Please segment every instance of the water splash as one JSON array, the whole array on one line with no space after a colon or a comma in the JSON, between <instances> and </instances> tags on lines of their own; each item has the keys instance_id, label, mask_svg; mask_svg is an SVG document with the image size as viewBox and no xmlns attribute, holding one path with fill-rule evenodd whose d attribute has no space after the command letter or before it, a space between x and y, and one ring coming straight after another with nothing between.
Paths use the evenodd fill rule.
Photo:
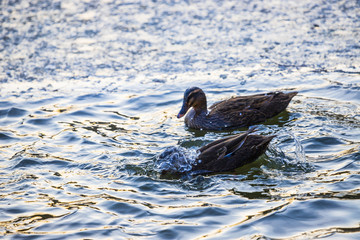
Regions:
<instances>
[{"instance_id":1,"label":"water splash","mask_svg":"<svg viewBox=\"0 0 360 240\"><path fill-rule=\"evenodd\" d=\"M290 132L290 134L293 138L295 146L295 157L297 165L304 170L306 170L306 167L308 164L306 160L306 157L304 148L300 141L298 137L293 134L295 133Z\"/></svg>"},{"instance_id":2,"label":"water splash","mask_svg":"<svg viewBox=\"0 0 360 240\"><path fill-rule=\"evenodd\" d=\"M168 148L157 157L155 164L155 169L164 172L179 173L190 172L195 161L200 152L194 149L187 149L183 147L177 146L173 146L175 147L170 147Z\"/></svg>"},{"instance_id":3,"label":"water splash","mask_svg":"<svg viewBox=\"0 0 360 240\"><path fill-rule=\"evenodd\" d=\"M279 146L282 144L274 145L270 145L268 149L267 154L274 160L276 165L279 164L282 165L274 168L279 168L279 167L287 172L294 172L292 171L298 172L300 171L305 172L309 172L313 171L313 167L307 160L304 148L298 136L294 135L294 133L290 132L285 135L281 136L279 133L278 139L282 139L282 141L288 143L283 147Z\"/></svg>"}]
</instances>

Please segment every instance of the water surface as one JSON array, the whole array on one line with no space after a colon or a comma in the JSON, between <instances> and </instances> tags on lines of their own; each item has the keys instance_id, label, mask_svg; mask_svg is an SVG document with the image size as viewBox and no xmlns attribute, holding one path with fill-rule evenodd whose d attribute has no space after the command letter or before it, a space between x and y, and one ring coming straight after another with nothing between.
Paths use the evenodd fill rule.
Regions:
<instances>
[{"instance_id":1,"label":"water surface","mask_svg":"<svg viewBox=\"0 0 360 240\"><path fill-rule=\"evenodd\" d=\"M360 1L259 1L86 1L9 1L1 1L0 50L0 234L4 239L278 239L360 239L359 167L360 153ZM191 152L213 140L245 131L246 128L217 132L194 131L185 127L182 119L175 118L182 104L183 91L189 86L199 86L205 91L210 103L236 95L244 95L272 91L299 91L285 112L257 126L259 135L277 134L265 155L253 163L231 172L183 178L161 176L155 165L156 159L168 147L182 147Z\"/></svg>"}]
</instances>

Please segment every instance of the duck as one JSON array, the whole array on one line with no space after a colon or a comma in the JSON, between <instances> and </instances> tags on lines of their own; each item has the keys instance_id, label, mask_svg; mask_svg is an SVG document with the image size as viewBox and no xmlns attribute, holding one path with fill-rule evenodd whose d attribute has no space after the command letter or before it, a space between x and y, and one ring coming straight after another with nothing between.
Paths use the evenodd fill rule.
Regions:
<instances>
[{"instance_id":1,"label":"duck","mask_svg":"<svg viewBox=\"0 0 360 240\"><path fill-rule=\"evenodd\" d=\"M226 172L231 171L253 162L259 158L263 154L264 154L270 142L277 135L271 135L267 136L255 134L250 134L255 130L250 130L242 134L238 134L234 135L214 141L202 147L198 150L200 153L197 157L195 162L192 167L192 172Z\"/></svg>"},{"instance_id":2,"label":"duck","mask_svg":"<svg viewBox=\"0 0 360 240\"><path fill-rule=\"evenodd\" d=\"M186 174L193 175L200 175L214 173L228 172L236 169L253 162L261 156L266 150L270 142L276 135L263 136L265 135L252 134L255 130L254 128L243 133L233 135L213 141L203 146L196 150L196 154L189 154L185 148L179 147L171 147L167 149L159 155L157 166L158 165L162 175L182 175Z\"/></svg>"},{"instance_id":3,"label":"duck","mask_svg":"<svg viewBox=\"0 0 360 240\"><path fill-rule=\"evenodd\" d=\"M285 93L279 91L253 95L232 97L226 100L215 103L208 108L207 107L207 99L203 90L198 87L190 87L185 91L183 101L182 107L176 118L182 118L185 114L185 124L190 128L204 130L220 130L239 127L247 127L264 121L275 116L284 111L294 96L298 95L297 91Z\"/></svg>"}]
</instances>

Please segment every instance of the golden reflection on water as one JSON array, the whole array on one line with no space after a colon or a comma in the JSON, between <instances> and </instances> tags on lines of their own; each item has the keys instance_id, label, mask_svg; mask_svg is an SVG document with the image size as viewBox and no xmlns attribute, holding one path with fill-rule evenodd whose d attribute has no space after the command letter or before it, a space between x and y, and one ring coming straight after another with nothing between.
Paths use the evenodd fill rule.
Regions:
<instances>
[{"instance_id":1,"label":"golden reflection on water","mask_svg":"<svg viewBox=\"0 0 360 240\"><path fill-rule=\"evenodd\" d=\"M218 229L214 231L212 231L212 233L207 234L200 237L194 239L205 239L213 237L220 234L229 229L239 226L239 225L253 221L255 221L264 217L280 211L287 206L292 203L293 199L289 199L291 200L287 200L287 202L272 208L265 210L266 211L261 211L253 215L248 215L242 220L238 222L223 226L222 227L221 229Z\"/></svg>"}]
</instances>

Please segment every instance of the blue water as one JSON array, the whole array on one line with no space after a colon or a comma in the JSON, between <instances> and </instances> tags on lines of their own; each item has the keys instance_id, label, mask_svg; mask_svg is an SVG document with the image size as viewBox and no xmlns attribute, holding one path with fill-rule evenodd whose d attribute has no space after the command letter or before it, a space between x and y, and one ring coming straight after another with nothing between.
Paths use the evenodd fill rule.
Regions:
<instances>
[{"instance_id":1,"label":"blue water","mask_svg":"<svg viewBox=\"0 0 360 240\"><path fill-rule=\"evenodd\" d=\"M0 1L0 236L4 239L318 239L360 239L360 233L360 136L360 1L288 1L282 0L254 1L112 1L16 1ZM159 157L167 149L174 147L190 154L211 141L248 130L244 128L218 132L196 131L185 127L183 120L175 118L181 106L184 89L192 86L199 86L206 92L209 104L236 95L246 95L271 91L299 91L286 111L264 123L256 125L259 134L276 135L265 154L253 163L228 173L194 176L162 176L156 164Z\"/></svg>"}]
</instances>

